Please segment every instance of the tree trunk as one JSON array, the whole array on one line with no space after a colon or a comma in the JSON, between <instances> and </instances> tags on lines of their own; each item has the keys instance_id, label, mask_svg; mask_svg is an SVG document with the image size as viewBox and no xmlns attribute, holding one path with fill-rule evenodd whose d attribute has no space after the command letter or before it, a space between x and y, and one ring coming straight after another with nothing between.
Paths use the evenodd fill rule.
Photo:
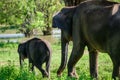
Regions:
<instances>
[{"instance_id":1,"label":"tree trunk","mask_svg":"<svg viewBox=\"0 0 120 80\"><path fill-rule=\"evenodd\" d=\"M46 30L42 30L44 36L45 35L51 35L52 33L52 27L46 27Z\"/></svg>"}]
</instances>

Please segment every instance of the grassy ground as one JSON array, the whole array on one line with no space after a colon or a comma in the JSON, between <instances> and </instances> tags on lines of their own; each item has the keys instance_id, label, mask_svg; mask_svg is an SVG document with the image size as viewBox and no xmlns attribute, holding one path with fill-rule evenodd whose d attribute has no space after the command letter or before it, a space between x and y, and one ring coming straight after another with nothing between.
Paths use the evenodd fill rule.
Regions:
<instances>
[{"instance_id":1,"label":"grassy ground","mask_svg":"<svg viewBox=\"0 0 120 80\"><path fill-rule=\"evenodd\" d=\"M46 80L46 78L44 79L42 78L41 73L37 70L39 69L35 68L35 75L28 71L28 65L27 67L28 63L27 64L28 60L25 61L25 66L24 66L25 68L21 71L20 72L19 61L17 50L18 43L0 43L0 80L39 80L43 79L42 80ZM54 42L51 42L52 52L54 53L52 53L51 70L51 80L76 80L74 79L68 78L67 75L67 69L65 69L62 75L62 77L57 77L56 73L58 68L60 64L61 50L60 43L59 41L55 41L51 40L54 39L49 37L48 39ZM99 55L98 66L99 80L111 80L112 68L112 64L110 59L108 55L104 53L100 53ZM89 61L88 61L89 59L87 49L86 49L83 56L79 61L76 66L77 72L79 76L79 80L92 80L90 79L89 68ZM69 56L72 48L72 43L70 43L69 50ZM27 39L21 39L20 42L24 41L25 40Z\"/></svg>"}]
</instances>

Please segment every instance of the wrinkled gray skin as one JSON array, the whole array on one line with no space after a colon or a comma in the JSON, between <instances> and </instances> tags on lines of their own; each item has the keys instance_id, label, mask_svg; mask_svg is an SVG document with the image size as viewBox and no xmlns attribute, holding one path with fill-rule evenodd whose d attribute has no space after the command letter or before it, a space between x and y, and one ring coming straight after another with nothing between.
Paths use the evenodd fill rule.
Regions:
<instances>
[{"instance_id":1,"label":"wrinkled gray skin","mask_svg":"<svg viewBox=\"0 0 120 80\"><path fill-rule=\"evenodd\" d=\"M107 53L110 57L113 63L113 69L112 78L117 79L115 78L120 76L120 69L119 71L120 65L120 45L119 47L120 43L120 13L119 4L118 4L114 2L110 2L106 1L102 2L98 1L86 1L75 7L70 7L64 8L57 14L53 17L53 27L57 27L61 29L61 30L65 30L68 33L73 32L71 33L73 42L73 47L71 55L68 62L68 76L74 77L75 76L74 72L75 66L79 59L82 57L85 46L87 46L89 47L89 51L91 52L91 56L93 53L91 51L96 51L96 50ZM92 75L93 75L97 73L89 73ZM95 70L93 67L93 71L96 72ZM67 56L67 54L65 54L63 55ZM95 60L89 59L93 61ZM92 65L94 62L92 63L91 61ZM65 59L64 57L63 59ZM90 69L92 69L91 67Z\"/></svg>"},{"instance_id":2,"label":"wrinkled gray skin","mask_svg":"<svg viewBox=\"0 0 120 80\"><path fill-rule=\"evenodd\" d=\"M26 42L19 44L18 49L20 64L21 68L23 66L23 62L25 58L28 58L29 62L29 66L32 71L34 70L34 66L36 66L41 72L44 78L45 77L49 77L50 75L50 66L51 52L50 48L49 43L43 40L36 38L32 38L34 39L31 39ZM43 69L42 66L43 63L46 63L46 70Z\"/></svg>"}]
</instances>

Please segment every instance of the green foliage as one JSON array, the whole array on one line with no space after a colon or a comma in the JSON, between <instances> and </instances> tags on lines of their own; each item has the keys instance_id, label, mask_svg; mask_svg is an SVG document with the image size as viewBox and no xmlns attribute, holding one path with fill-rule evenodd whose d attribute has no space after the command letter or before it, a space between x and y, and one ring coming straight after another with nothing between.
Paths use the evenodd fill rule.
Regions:
<instances>
[{"instance_id":1,"label":"green foliage","mask_svg":"<svg viewBox=\"0 0 120 80\"><path fill-rule=\"evenodd\" d=\"M35 28L39 28L42 29L45 25L43 16L45 15L41 12L37 11L36 14L35 18L32 22L31 25L35 30Z\"/></svg>"},{"instance_id":2,"label":"green foliage","mask_svg":"<svg viewBox=\"0 0 120 80\"><path fill-rule=\"evenodd\" d=\"M17 73L18 74L16 69L15 69L13 65L8 65L4 67L1 67L0 70L0 80L13 80L17 77Z\"/></svg>"},{"instance_id":3,"label":"green foliage","mask_svg":"<svg viewBox=\"0 0 120 80\"><path fill-rule=\"evenodd\" d=\"M51 25L52 17L54 13L62 8L63 6L60 2L59 0L58 1L54 0L40 0L42 1L39 0L34 1L36 2L36 10L43 13L44 17L43 16L44 19L45 27L50 27Z\"/></svg>"},{"instance_id":4,"label":"green foliage","mask_svg":"<svg viewBox=\"0 0 120 80\"><path fill-rule=\"evenodd\" d=\"M23 70L21 70L16 67L14 66L16 65L10 65L9 63L9 65L1 67L0 70L0 77L1 75L0 80L38 80L36 79L34 74L28 71L27 67L22 69Z\"/></svg>"},{"instance_id":5,"label":"green foliage","mask_svg":"<svg viewBox=\"0 0 120 80\"><path fill-rule=\"evenodd\" d=\"M20 71L20 72L15 80L36 80L36 79L35 75L31 72L27 71L29 70L25 68L21 70Z\"/></svg>"},{"instance_id":6,"label":"green foliage","mask_svg":"<svg viewBox=\"0 0 120 80\"><path fill-rule=\"evenodd\" d=\"M1 14L0 19L0 23L3 23L8 25L9 23L10 25L12 24L16 25L14 24L19 24L23 22L26 15L28 13L32 11L34 10L32 9L36 6L33 5L33 0L32 1L30 0L1 0L0 3L0 9L1 11L0 16Z\"/></svg>"},{"instance_id":7,"label":"green foliage","mask_svg":"<svg viewBox=\"0 0 120 80\"><path fill-rule=\"evenodd\" d=\"M52 17L55 12L62 7L62 6L59 1L53 0L1 0L0 3L0 24L9 25L13 25L17 27L19 27L19 31L25 34L27 34L26 36L32 35L35 32L32 30L37 29L43 29L45 27L51 27L51 25ZM5 27L4 29L6 29Z\"/></svg>"},{"instance_id":8,"label":"green foliage","mask_svg":"<svg viewBox=\"0 0 120 80\"><path fill-rule=\"evenodd\" d=\"M120 0L109 0L111 1L120 2Z\"/></svg>"},{"instance_id":9,"label":"green foliage","mask_svg":"<svg viewBox=\"0 0 120 80\"><path fill-rule=\"evenodd\" d=\"M12 48L16 48L18 45L18 43L6 42L8 43L2 42L0 42L0 48L4 48L8 47L12 49Z\"/></svg>"}]
</instances>

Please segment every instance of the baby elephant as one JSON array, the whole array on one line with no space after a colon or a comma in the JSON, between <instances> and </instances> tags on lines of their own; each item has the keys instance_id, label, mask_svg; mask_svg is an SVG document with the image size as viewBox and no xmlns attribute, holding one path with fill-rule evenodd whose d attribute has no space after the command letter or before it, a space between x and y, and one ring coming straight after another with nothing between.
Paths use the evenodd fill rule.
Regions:
<instances>
[{"instance_id":1,"label":"baby elephant","mask_svg":"<svg viewBox=\"0 0 120 80\"><path fill-rule=\"evenodd\" d=\"M51 54L51 50L48 42L45 41L41 39L37 38L32 38L34 39L31 39L25 42L18 45L18 51L19 55L20 65L22 67L23 62L25 58L28 58L29 62L29 66L32 71L34 70L34 66L36 66L41 72L44 78L45 77L49 77L50 73L50 64ZM46 65L46 69L45 71L42 67L42 65L45 61Z\"/></svg>"}]
</instances>

